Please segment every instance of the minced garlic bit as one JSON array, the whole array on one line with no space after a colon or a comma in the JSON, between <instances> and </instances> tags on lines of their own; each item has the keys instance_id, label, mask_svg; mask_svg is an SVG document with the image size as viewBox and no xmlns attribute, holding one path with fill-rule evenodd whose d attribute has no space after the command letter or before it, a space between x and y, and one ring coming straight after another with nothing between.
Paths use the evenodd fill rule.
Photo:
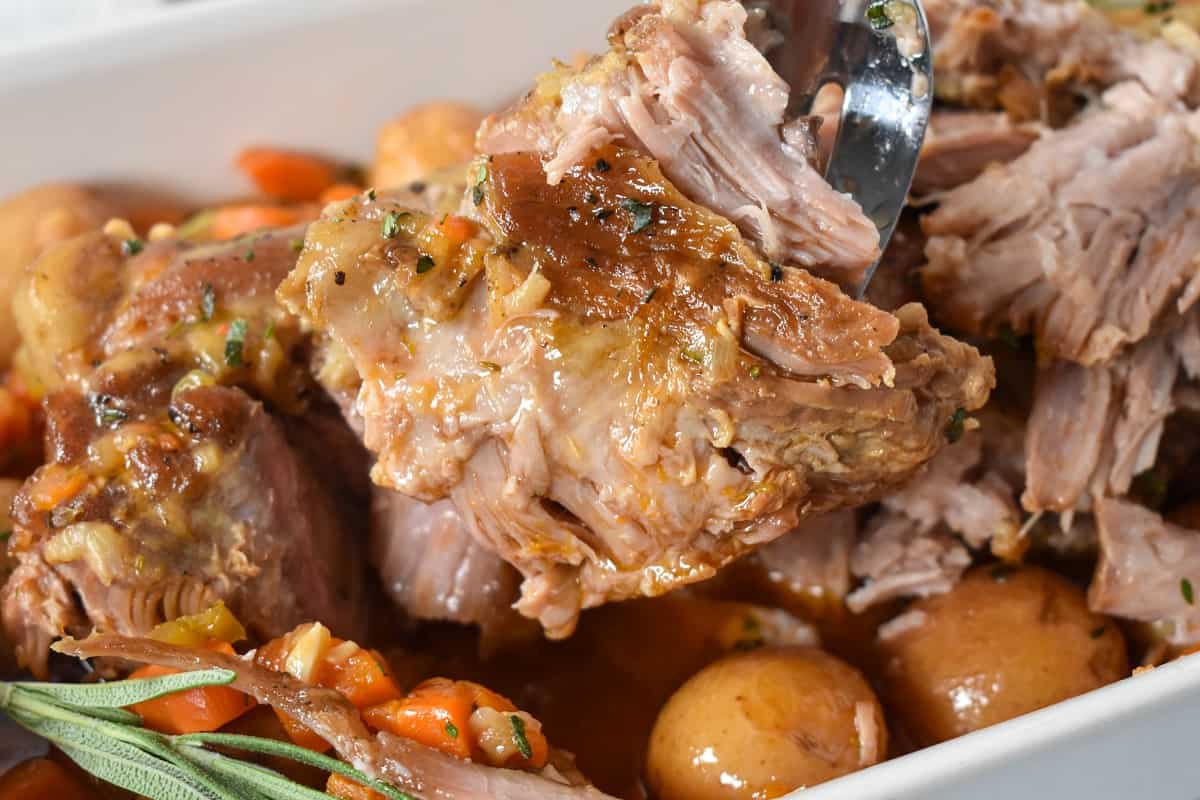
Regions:
<instances>
[{"instance_id":1,"label":"minced garlic bit","mask_svg":"<svg viewBox=\"0 0 1200 800\"><path fill-rule=\"evenodd\" d=\"M119 239L123 241L135 239L136 234L130 222L121 218L111 218L105 224L103 228L103 233L111 237Z\"/></svg>"},{"instance_id":2,"label":"minced garlic bit","mask_svg":"<svg viewBox=\"0 0 1200 800\"><path fill-rule=\"evenodd\" d=\"M176 227L170 223L160 222L153 225L148 231L147 238L149 241L154 242L172 239L176 237Z\"/></svg>"},{"instance_id":3,"label":"minced garlic bit","mask_svg":"<svg viewBox=\"0 0 1200 800\"><path fill-rule=\"evenodd\" d=\"M506 712L491 708L480 707L469 717L469 726L471 734L489 763L495 766L503 766L515 756L532 757L525 731L539 731L541 727L539 722L526 712ZM514 724L513 717L518 720L520 724Z\"/></svg>"}]
</instances>

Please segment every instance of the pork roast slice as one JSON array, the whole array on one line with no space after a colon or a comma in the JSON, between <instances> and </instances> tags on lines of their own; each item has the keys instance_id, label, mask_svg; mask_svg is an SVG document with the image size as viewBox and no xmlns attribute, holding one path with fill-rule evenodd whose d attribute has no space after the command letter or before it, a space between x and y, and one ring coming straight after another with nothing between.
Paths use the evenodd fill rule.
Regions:
<instances>
[{"instance_id":1,"label":"pork roast slice","mask_svg":"<svg viewBox=\"0 0 1200 800\"><path fill-rule=\"evenodd\" d=\"M1068 512L1089 509L1098 497L1127 495L1135 477L1155 464L1166 419L1178 409L1182 390L1200 377L1200 308L1193 308L1188 314L1161 322L1160 328L1109 364L1087 367L1059 360L1038 371L1033 406L1025 433L1026 485L1021 504L1028 510Z\"/></svg>"},{"instance_id":2,"label":"pork roast slice","mask_svg":"<svg viewBox=\"0 0 1200 800\"><path fill-rule=\"evenodd\" d=\"M360 462L361 487L355 487L353 462L362 449L326 403L306 372L307 336L274 302L274 286L297 257L287 233L248 238L224 246L192 247L176 242L151 243L137 256L115 236L90 235L51 250L35 265L24 293L22 328L31 375L46 388L47 464L25 483L15 503L15 530L8 546L18 565L6 585L2 618L23 662L43 672L48 641L67 633L78 635L96 629L143 635L156 624L224 599L256 635L273 636L314 617L347 632L362 629L360 538L347 508L364 508L366 463Z\"/></svg>"},{"instance_id":3,"label":"pork roast slice","mask_svg":"<svg viewBox=\"0 0 1200 800\"><path fill-rule=\"evenodd\" d=\"M1190 645L1200 641L1200 607L1195 604L1192 585L1200 585L1200 532L1167 522L1157 513L1129 501L1107 498L1097 502L1095 512L1100 544L1100 557L1088 594L1089 606L1095 611L1125 618L1155 623L1166 639L1177 646Z\"/></svg>"},{"instance_id":4,"label":"pork roast slice","mask_svg":"<svg viewBox=\"0 0 1200 800\"><path fill-rule=\"evenodd\" d=\"M1048 134L1009 164L988 169L976 179L940 196L938 208L923 219L928 263L921 272L927 294L939 317L958 330L994 335L1007 328L1036 334L1038 353L1087 365L1110 361L1124 348L1146 337L1165 315L1185 311L1200 295L1200 230L1195 213L1200 204L1200 113L1171 109L1155 101L1133 83L1110 89L1098 107L1065 129Z\"/></svg>"},{"instance_id":5,"label":"pork roast slice","mask_svg":"<svg viewBox=\"0 0 1200 800\"><path fill-rule=\"evenodd\" d=\"M579 68L562 65L541 77L533 90L514 107L484 121L477 142L484 153L540 152L546 160L546 177L552 184L611 141L652 155L683 194L735 222L769 259L800 266L853 287L879 256L879 231L852 199L833 190L808 161L813 148L802 125L784 125L789 89L745 35L746 10L735 0L661 0L636 9L617 22L610 34L610 50Z\"/></svg>"},{"instance_id":6,"label":"pork roast slice","mask_svg":"<svg viewBox=\"0 0 1200 800\"><path fill-rule=\"evenodd\" d=\"M1076 112L1080 98L1123 80L1134 79L1164 99L1196 99L1199 89L1195 62L1190 56L1160 40L1149 40L1117 27L1083 0L926 0L925 8L933 41L938 99L979 109L1002 108L1019 120L1044 119L1060 124Z\"/></svg>"},{"instance_id":7,"label":"pork roast slice","mask_svg":"<svg viewBox=\"0 0 1200 800\"><path fill-rule=\"evenodd\" d=\"M759 259L730 223L681 196L648 158L610 145L568 169L556 185L547 184L537 154L506 154L479 161L467 202L483 222L483 230L462 219L408 210L387 199L348 201L310 228L299 266L280 289L281 300L350 357L361 383L356 402L367 446L378 455L374 480L428 503L450 497L475 539L513 564L525 577L518 609L556 637L570 633L580 609L612 600L659 593L707 577L736 556L795 527L802 516L864 503L897 484L940 449L954 411L980 407L993 381L991 364L973 349L934 332L920 306L906 306L893 315L851 300L825 280Z\"/></svg>"},{"instance_id":8,"label":"pork roast slice","mask_svg":"<svg viewBox=\"0 0 1200 800\"><path fill-rule=\"evenodd\" d=\"M938 109L932 113L912 186L913 195L924 196L954 188L977 177L990 165L1007 163L1024 153L1039 136L1040 126L1034 123L1017 123L1006 113Z\"/></svg>"}]
</instances>

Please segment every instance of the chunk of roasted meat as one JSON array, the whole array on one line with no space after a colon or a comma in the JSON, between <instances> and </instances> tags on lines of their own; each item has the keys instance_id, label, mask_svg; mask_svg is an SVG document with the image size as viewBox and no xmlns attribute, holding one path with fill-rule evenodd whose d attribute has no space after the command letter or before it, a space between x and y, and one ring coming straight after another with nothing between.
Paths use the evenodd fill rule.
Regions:
<instances>
[{"instance_id":1,"label":"chunk of roasted meat","mask_svg":"<svg viewBox=\"0 0 1200 800\"><path fill-rule=\"evenodd\" d=\"M563 65L540 77L534 89L518 105L485 121L477 142L484 153L538 152L546 159L546 178L555 185L598 148L613 142L653 155L666 176L688 197L736 223L769 259L798 265L848 286L856 286L879 255L879 231L852 199L832 189L808 161L814 150L806 120L785 121L789 88L745 35L746 10L735 0L660 0L633 9L612 27L609 51L578 68Z\"/></svg>"},{"instance_id":2,"label":"chunk of roasted meat","mask_svg":"<svg viewBox=\"0 0 1200 800\"><path fill-rule=\"evenodd\" d=\"M2 618L23 662L42 673L49 641L66 633L77 635L96 629L135 635L223 598L257 635L275 635L306 619L319 618L355 632L361 623L361 574L354 520L338 504L365 504L365 490L356 502L349 464L361 448L345 426L320 425L319 391L307 377L306 342L296 323L274 304L273 289L296 259L290 235L266 235L219 247L193 248L173 242L151 243L137 256L119 238L97 233L59 245L34 265L20 303L24 360L45 392L47 461L17 494L10 551L17 565L6 585Z\"/></svg>"},{"instance_id":3,"label":"chunk of roasted meat","mask_svg":"<svg viewBox=\"0 0 1200 800\"><path fill-rule=\"evenodd\" d=\"M1186 53L1114 26L1101 12L1082 0L926 0L925 8L934 42L935 85L939 99L980 109L1002 108L1018 120L1045 119L1058 125L1072 116L1090 93L1129 78L1141 82L1147 90L1165 97L1200 97L1200 87L1192 59Z\"/></svg>"},{"instance_id":4,"label":"chunk of roasted meat","mask_svg":"<svg viewBox=\"0 0 1200 800\"><path fill-rule=\"evenodd\" d=\"M803 516L866 502L903 480L941 448L955 410L980 407L993 381L990 361L931 329L920 306L906 306L893 315L852 300L807 272L761 260L728 221L686 199L645 156L609 145L564 170L559 182L548 184L536 153L513 153L479 160L466 202L482 222L409 210L387 199L348 201L311 227L298 267L279 290L283 302L349 356L361 382L355 405L367 446L378 455L373 479L428 503L450 498L470 533L525 575L518 609L557 637L571 632L580 609L616 599L657 594L709 576L730 559L793 528Z\"/></svg>"}]
</instances>

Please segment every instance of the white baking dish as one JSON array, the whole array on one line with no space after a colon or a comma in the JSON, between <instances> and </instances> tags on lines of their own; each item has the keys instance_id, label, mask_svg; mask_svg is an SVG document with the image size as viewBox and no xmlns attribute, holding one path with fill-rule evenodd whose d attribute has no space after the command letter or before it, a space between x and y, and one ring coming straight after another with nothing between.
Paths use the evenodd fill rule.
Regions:
<instances>
[{"instance_id":1,"label":"white baking dish","mask_svg":"<svg viewBox=\"0 0 1200 800\"><path fill-rule=\"evenodd\" d=\"M230 164L232 153L250 141L309 147L365 160L379 125L392 114L422 99L457 98L486 107L499 105L521 92L550 59L601 46L604 27L630 0L210 0L178 6L115 29L76 36L0 54L0 195L52 178L154 183L201 197L244 191ZM1193 800L1200 797L1200 764L1194 732L1200 727L1200 657L1186 659L1046 710L884 764L804 793L805 800L904 800L1050 798Z\"/></svg>"}]
</instances>

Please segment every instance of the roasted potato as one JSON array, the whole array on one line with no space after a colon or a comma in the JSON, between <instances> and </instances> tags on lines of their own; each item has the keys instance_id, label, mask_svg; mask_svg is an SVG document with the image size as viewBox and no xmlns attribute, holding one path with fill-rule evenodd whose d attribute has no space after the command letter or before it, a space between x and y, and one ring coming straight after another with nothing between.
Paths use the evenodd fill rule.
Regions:
<instances>
[{"instance_id":1,"label":"roasted potato","mask_svg":"<svg viewBox=\"0 0 1200 800\"><path fill-rule=\"evenodd\" d=\"M1084 592L1061 576L1040 567L991 566L974 569L949 593L919 600L905 613L913 615L908 623L880 640L884 700L898 725L919 745L930 745L1042 708L1113 682L1130 674L1126 646L1119 629L1104 617L1088 611Z\"/></svg>"},{"instance_id":2,"label":"roasted potato","mask_svg":"<svg viewBox=\"0 0 1200 800\"><path fill-rule=\"evenodd\" d=\"M93 192L79 185L60 183L35 187L0 202L0 371L10 366L18 341L16 325L11 311L14 293L27 267L47 246L104 224L113 209Z\"/></svg>"},{"instance_id":3,"label":"roasted potato","mask_svg":"<svg viewBox=\"0 0 1200 800\"><path fill-rule=\"evenodd\" d=\"M384 125L378 134L375 158L370 170L369 183L378 189L398 188L424 178L437 171L458 164L465 164L474 154L475 133L484 116L479 110L462 104L444 102L421 105L413 108Z\"/></svg>"},{"instance_id":4,"label":"roasted potato","mask_svg":"<svg viewBox=\"0 0 1200 800\"><path fill-rule=\"evenodd\" d=\"M697 673L674 694L660 712L652 732L647 757L647 780L657 800L708 800L712 798L771 798L844 775L882 760L887 751L887 731L881 707L869 685L855 668L816 648L765 648L724 658Z\"/></svg>"}]
</instances>

